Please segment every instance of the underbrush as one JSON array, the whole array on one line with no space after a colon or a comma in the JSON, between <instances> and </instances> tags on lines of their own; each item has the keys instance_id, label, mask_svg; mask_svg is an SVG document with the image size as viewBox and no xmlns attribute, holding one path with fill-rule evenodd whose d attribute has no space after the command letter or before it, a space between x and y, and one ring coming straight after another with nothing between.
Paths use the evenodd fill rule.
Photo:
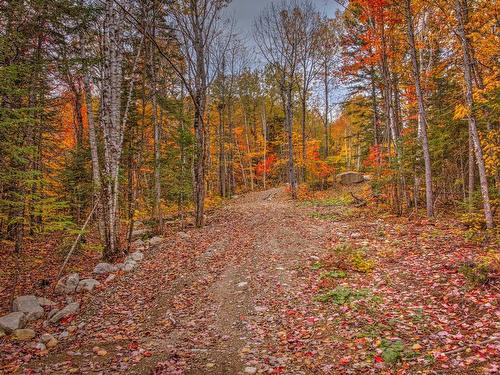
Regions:
<instances>
[{"instance_id":1,"label":"underbrush","mask_svg":"<svg viewBox=\"0 0 500 375\"><path fill-rule=\"evenodd\" d=\"M494 250L490 250L486 255L477 257L474 261L470 261L465 263L460 266L459 271L467 280L467 281L473 285L486 285L494 282L500 278L500 255L498 251Z\"/></svg>"},{"instance_id":2,"label":"underbrush","mask_svg":"<svg viewBox=\"0 0 500 375\"><path fill-rule=\"evenodd\" d=\"M346 242L338 245L333 249L335 260L334 260L337 264L337 268L342 269L349 269L353 271L364 273L368 273L373 271L375 264L374 260L368 257L367 253L367 249L363 247L359 248L352 245Z\"/></svg>"}]
</instances>

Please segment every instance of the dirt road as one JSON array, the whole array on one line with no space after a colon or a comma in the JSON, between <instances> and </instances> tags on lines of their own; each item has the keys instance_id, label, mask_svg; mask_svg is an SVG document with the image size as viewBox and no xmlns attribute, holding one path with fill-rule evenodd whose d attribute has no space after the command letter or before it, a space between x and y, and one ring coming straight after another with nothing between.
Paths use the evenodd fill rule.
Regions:
<instances>
[{"instance_id":1,"label":"dirt road","mask_svg":"<svg viewBox=\"0 0 500 375\"><path fill-rule=\"evenodd\" d=\"M324 374L421 373L437 367L440 373L465 374L483 373L496 364L483 353L469 351L470 363L452 356L442 363L433 359L431 353L479 342L495 335L494 293L477 289L464 289L464 279L449 264L470 254L471 247L460 248L462 238L453 234L448 226L385 223L368 209L355 211L334 200L329 203L330 207L316 208L290 201L282 188L253 193L232 200L215 213L205 228L188 230L186 234L169 236L160 247L150 250L139 269L130 274L118 276L99 292L84 302L84 312L71 324L80 327L46 356L28 364L35 373L130 374L205 374L224 375L261 373L270 374ZM324 273L333 246L346 241L364 247L375 261L374 272ZM327 298L329 303L318 302L317 296L327 290L335 290ZM479 347L494 356L499 347Z\"/></svg>"}]
</instances>

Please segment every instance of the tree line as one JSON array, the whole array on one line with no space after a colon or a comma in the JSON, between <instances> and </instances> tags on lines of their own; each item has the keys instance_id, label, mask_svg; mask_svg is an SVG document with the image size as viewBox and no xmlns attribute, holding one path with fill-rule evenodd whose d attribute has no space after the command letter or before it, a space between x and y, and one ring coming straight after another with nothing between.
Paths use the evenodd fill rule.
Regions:
<instances>
[{"instance_id":1,"label":"tree line","mask_svg":"<svg viewBox=\"0 0 500 375\"><path fill-rule=\"evenodd\" d=\"M192 211L194 226L204 225L206 206L242 191L249 191L288 182L292 198L297 198L300 186L330 188L335 174L349 168L373 174L372 194L386 196L391 208L399 214L425 206L428 217L434 216L436 208L459 202L472 211L482 204L485 226L493 227L497 199L499 138L498 111L497 17L494 5L485 0L427 1L355 0L339 3L335 17L327 17L309 0L271 1L254 21L251 44L237 33L237 21L228 18L228 0L26 0L0 2L0 235L20 251L26 236L78 227L89 214L94 218L106 259L118 256L130 241L134 220L148 218L160 234L171 216L183 225ZM341 88L344 99L336 102Z\"/></svg>"}]
</instances>

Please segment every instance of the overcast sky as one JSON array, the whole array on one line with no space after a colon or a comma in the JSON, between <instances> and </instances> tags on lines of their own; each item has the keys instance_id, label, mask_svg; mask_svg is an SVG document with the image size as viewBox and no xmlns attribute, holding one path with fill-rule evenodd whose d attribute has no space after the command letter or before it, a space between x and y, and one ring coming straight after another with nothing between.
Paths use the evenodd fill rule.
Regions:
<instances>
[{"instance_id":1,"label":"overcast sky","mask_svg":"<svg viewBox=\"0 0 500 375\"><path fill-rule=\"evenodd\" d=\"M235 19L235 26L238 33L250 49L254 49L255 45L252 32L254 19L258 16L267 5L273 2L278 2L282 0L232 0L227 10L228 16ZM339 6L334 0L311 0L320 13L333 17ZM331 100L335 102L342 101L346 93L345 88L337 86L333 89ZM333 104L332 109L332 115L334 116L338 109ZM259 64L258 60L260 59L258 55L254 55L256 60L256 65Z\"/></svg>"},{"instance_id":2,"label":"overcast sky","mask_svg":"<svg viewBox=\"0 0 500 375\"><path fill-rule=\"evenodd\" d=\"M228 8L229 14L234 16L236 20L236 25L244 37L245 36L251 37L252 33L253 21L269 3L281 1L279 0L232 0ZM333 17L335 11L338 7L338 4L333 0L311 0L318 10L322 13Z\"/></svg>"}]
</instances>

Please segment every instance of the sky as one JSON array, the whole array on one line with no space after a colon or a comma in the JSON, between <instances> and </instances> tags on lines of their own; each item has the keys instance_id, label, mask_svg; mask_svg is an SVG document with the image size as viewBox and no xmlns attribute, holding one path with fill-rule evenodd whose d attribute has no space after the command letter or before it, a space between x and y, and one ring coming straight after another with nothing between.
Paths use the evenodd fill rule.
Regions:
<instances>
[{"instance_id":1,"label":"sky","mask_svg":"<svg viewBox=\"0 0 500 375\"><path fill-rule=\"evenodd\" d=\"M238 29L239 29L243 36L248 35L251 39L252 33L253 21L267 5L273 2L280 1L278 0L232 0L228 10L230 14L234 15ZM333 16L335 11L338 7L338 4L333 0L311 0L319 11L329 16Z\"/></svg>"},{"instance_id":2,"label":"sky","mask_svg":"<svg viewBox=\"0 0 500 375\"><path fill-rule=\"evenodd\" d=\"M282 1L280 0L232 0L227 10L229 18L234 18L236 30L247 46L251 49L255 49L255 43L253 39L253 24L254 20L269 3ZM333 0L311 0L319 12L333 18L336 10L341 6ZM343 100L347 92L345 88L337 86L333 88L330 100L334 102L339 102ZM338 107L334 106L331 107L333 118L338 114ZM260 58L255 55L256 60Z\"/></svg>"}]
</instances>

